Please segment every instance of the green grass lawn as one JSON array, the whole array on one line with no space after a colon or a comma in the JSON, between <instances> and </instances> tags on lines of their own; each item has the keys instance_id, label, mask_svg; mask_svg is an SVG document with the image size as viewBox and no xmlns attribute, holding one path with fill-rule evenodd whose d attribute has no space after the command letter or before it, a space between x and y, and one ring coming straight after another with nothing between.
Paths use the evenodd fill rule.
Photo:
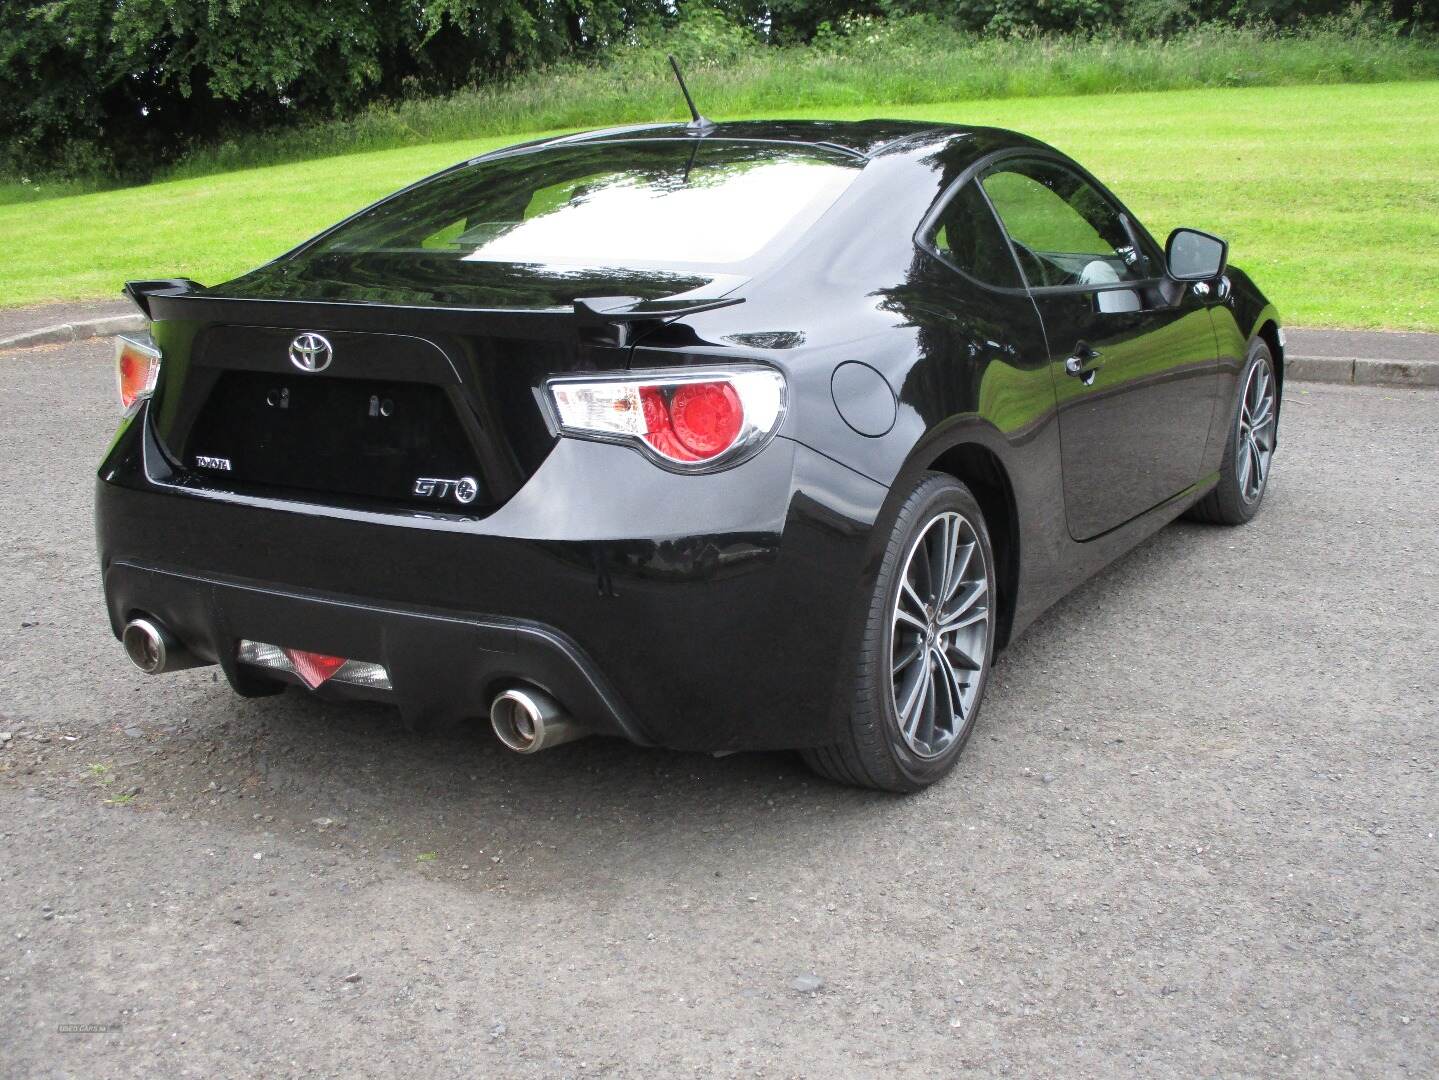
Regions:
<instances>
[{"instance_id":1,"label":"green grass lawn","mask_svg":"<svg viewBox=\"0 0 1439 1080\"><path fill-rule=\"evenodd\" d=\"M1104 179L1161 238L1179 224L1215 231L1231 240L1233 256L1275 300L1289 324L1439 330L1439 82L1226 89L809 110L804 115L857 118L876 115L993 124L1034 134L1070 153ZM0 230L8 246L0 271L0 307L113 295L126 278L179 275L214 284L263 262L376 197L466 156L529 137L517 134L280 165L99 193L0 206Z\"/></svg>"}]
</instances>

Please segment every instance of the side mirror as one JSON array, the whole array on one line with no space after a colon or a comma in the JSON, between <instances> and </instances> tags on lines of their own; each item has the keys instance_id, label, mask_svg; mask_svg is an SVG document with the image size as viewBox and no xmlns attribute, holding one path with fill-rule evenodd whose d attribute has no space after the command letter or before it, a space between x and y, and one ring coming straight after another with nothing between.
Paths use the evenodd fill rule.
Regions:
<instances>
[{"instance_id":1,"label":"side mirror","mask_svg":"<svg viewBox=\"0 0 1439 1080\"><path fill-rule=\"evenodd\" d=\"M1197 230L1181 228L1171 232L1166 245L1166 257L1168 272L1173 279L1181 281L1209 281L1222 275L1227 265L1228 246L1227 242L1215 236Z\"/></svg>"}]
</instances>

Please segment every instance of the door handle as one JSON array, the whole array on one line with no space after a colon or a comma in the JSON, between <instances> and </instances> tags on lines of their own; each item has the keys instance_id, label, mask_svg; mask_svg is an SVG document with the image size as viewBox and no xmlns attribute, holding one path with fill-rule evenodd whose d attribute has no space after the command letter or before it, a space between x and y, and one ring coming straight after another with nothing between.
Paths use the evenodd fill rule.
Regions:
<instances>
[{"instance_id":1,"label":"door handle","mask_svg":"<svg viewBox=\"0 0 1439 1080\"><path fill-rule=\"evenodd\" d=\"M1082 342L1077 345L1073 354L1065 360L1065 369L1067 374L1081 379L1085 386L1092 384L1096 373L1103 365L1100 352Z\"/></svg>"}]
</instances>

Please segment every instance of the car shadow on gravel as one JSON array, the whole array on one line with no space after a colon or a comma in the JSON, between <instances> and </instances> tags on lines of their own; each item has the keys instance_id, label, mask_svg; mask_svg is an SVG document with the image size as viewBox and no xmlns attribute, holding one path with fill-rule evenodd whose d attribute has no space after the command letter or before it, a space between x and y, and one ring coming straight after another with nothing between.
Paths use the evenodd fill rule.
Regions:
<instances>
[{"instance_id":1,"label":"car shadow on gravel","mask_svg":"<svg viewBox=\"0 0 1439 1080\"><path fill-rule=\"evenodd\" d=\"M238 699L220 682L187 696L190 707L172 721L146 725L138 736L117 729L87 739L83 753L59 755L51 741L46 772L69 787L79 783L118 812L147 814L180 828L217 825L255 834L257 847L276 839L443 879L461 887L550 890L571 886L577 874L653 874L662 865L713 864L716 877L755 866L767 844L778 850L798 840L818 848L847 815L872 815L903 803L894 796L839 787L809 774L793 754L736 754L724 758L633 746L618 739L591 737L528 758L504 750L483 720L442 732L410 732L393 709L380 705L324 702L293 688L277 698ZM209 682L209 672L176 676Z\"/></svg>"},{"instance_id":2,"label":"car shadow on gravel","mask_svg":"<svg viewBox=\"0 0 1439 1080\"><path fill-rule=\"evenodd\" d=\"M40 747L41 778L87 787L117 811L153 815L182 829L195 822L238 830L435 877L465 888L506 888L510 893L573 887L577 876L651 878L701 863L717 875L758 873L808 852L820 864L836 838L852 831L872 836L909 828L936 815L1001 824L994 803L1015 775L1020 740L1046 737L1032 711L1013 702L1051 653L1062 654L1095 610L1152 601L1152 570L1181 558L1187 549L1232 535L1205 528L1166 529L1046 613L996 664L984 715L953 779L911 799L843 787L811 775L794 754L754 753L722 757L637 747L618 739L590 737L527 758L502 749L484 719L440 733L409 732L386 705L323 702L294 688L272 699L233 697L212 668L178 674L149 723L97 732L69 754L52 742Z\"/></svg>"}]
</instances>

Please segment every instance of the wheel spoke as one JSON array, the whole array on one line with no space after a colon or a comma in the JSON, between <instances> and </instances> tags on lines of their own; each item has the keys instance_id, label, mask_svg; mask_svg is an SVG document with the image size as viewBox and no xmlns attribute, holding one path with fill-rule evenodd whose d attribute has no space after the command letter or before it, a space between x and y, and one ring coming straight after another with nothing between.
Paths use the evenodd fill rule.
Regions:
<instances>
[{"instance_id":1,"label":"wheel spoke","mask_svg":"<svg viewBox=\"0 0 1439 1080\"><path fill-rule=\"evenodd\" d=\"M937 604L941 599L949 579L950 569L953 563L954 547L952 532L955 520L949 515L942 515L931 527L928 534L931 539L930 555L930 594L933 602Z\"/></svg>"},{"instance_id":2,"label":"wheel spoke","mask_svg":"<svg viewBox=\"0 0 1439 1080\"><path fill-rule=\"evenodd\" d=\"M981 670L982 665L979 659L972 655L971 649L958 643L955 639L944 643L943 651L946 661L952 665L956 670L977 671Z\"/></svg>"},{"instance_id":3,"label":"wheel spoke","mask_svg":"<svg viewBox=\"0 0 1439 1080\"><path fill-rule=\"evenodd\" d=\"M970 611L987 592L987 582L983 579L967 583L963 592L950 610L942 614L939 626L941 632L945 632L958 626L962 617L966 612Z\"/></svg>"},{"instance_id":4,"label":"wheel spoke","mask_svg":"<svg viewBox=\"0 0 1439 1080\"><path fill-rule=\"evenodd\" d=\"M897 608L894 616L896 627L901 623L915 630L922 635L929 629L925 620L901 609Z\"/></svg>"},{"instance_id":5,"label":"wheel spoke","mask_svg":"<svg viewBox=\"0 0 1439 1080\"><path fill-rule=\"evenodd\" d=\"M1241 492L1247 496L1249 489L1249 477L1252 464L1252 460L1248 450L1248 440L1246 439L1241 446L1242 459L1239 463L1238 481Z\"/></svg>"},{"instance_id":6,"label":"wheel spoke","mask_svg":"<svg viewBox=\"0 0 1439 1080\"><path fill-rule=\"evenodd\" d=\"M1248 451L1252 464L1249 470L1251 494L1257 495L1263 484L1263 462L1257 446L1252 438L1248 442Z\"/></svg>"},{"instance_id":7,"label":"wheel spoke","mask_svg":"<svg viewBox=\"0 0 1439 1080\"><path fill-rule=\"evenodd\" d=\"M956 684L953 671L940 653L936 651L934 655L937 674L936 683L936 727L942 727L945 733L952 737L958 728L962 710L962 694Z\"/></svg>"},{"instance_id":8,"label":"wheel spoke","mask_svg":"<svg viewBox=\"0 0 1439 1080\"><path fill-rule=\"evenodd\" d=\"M1250 434L1265 452L1271 452L1273 446L1272 442L1273 428L1271 424L1267 423L1265 425L1251 429Z\"/></svg>"},{"instance_id":9,"label":"wheel spoke","mask_svg":"<svg viewBox=\"0 0 1439 1080\"><path fill-rule=\"evenodd\" d=\"M1257 429L1268 424L1272 410L1272 400L1266 397L1258 403L1256 410L1248 416L1248 426L1252 429Z\"/></svg>"},{"instance_id":10,"label":"wheel spoke","mask_svg":"<svg viewBox=\"0 0 1439 1080\"><path fill-rule=\"evenodd\" d=\"M892 668L892 674L898 674L911 664L923 653L923 638L917 638L915 642L906 649L901 657L893 661Z\"/></svg>"},{"instance_id":11,"label":"wheel spoke","mask_svg":"<svg viewBox=\"0 0 1439 1080\"><path fill-rule=\"evenodd\" d=\"M911 565L913 569L913 586L921 600L932 595L935 591L931 550L932 528L925 532L916 545L911 557Z\"/></svg>"},{"instance_id":12,"label":"wheel spoke","mask_svg":"<svg viewBox=\"0 0 1439 1080\"><path fill-rule=\"evenodd\" d=\"M930 678L928 662L911 667L912 674L906 678L906 689L902 703L898 710L901 727L907 738L912 738L923 710L923 701L928 689Z\"/></svg>"},{"instance_id":13,"label":"wheel spoke","mask_svg":"<svg viewBox=\"0 0 1439 1080\"><path fill-rule=\"evenodd\" d=\"M914 734L916 741L932 749L934 744L939 715L939 690L934 673L935 663L931 654L926 656L924 663L927 674L927 684L921 710L922 722L918 724Z\"/></svg>"},{"instance_id":14,"label":"wheel spoke","mask_svg":"<svg viewBox=\"0 0 1439 1080\"><path fill-rule=\"evenodd\" d=\"M956 633L961 630L987 621L989 612L987 606L979 605L970 609L967 613L942 624L939 632L944 635Z\"/></svg>"},{"instance_id":15,"label":"wheel spoke","mask_svg":"<svg viewBox=\"0 0 1439 1080\"><path fill-rule=\"evenodd\" d=\"M964 580L964 576L967 572L977 546L977 541L972 541L959 549L944 591L940 601L941 607L953 597Z\"/></svg>"},{"instance_id":16,"label":"wheel spoke","mask_svg":"<svg viewBox=\"0 0 1439 1080\"><path fill-rule=\"evenodd\" d=\"M949 622L941 624L938 632L941 637L956 641L961 633L974 627L987 623L989 615L988 605L977 605L966 613Z\"/></svg>"},{"instance_id":17,"label":"wheel spoke","mask_svg":"<svg viewBox=\"0 0 1439 1080\"><path fill-rule=\"evenodd\" d=\"M954 665L944 653L936 653L938 658L941 678L951 705L952 732L957 734L958 728L964 719L964 697L969 685L968 680L962 680Z\"/></svg>"},{"instance_id":18,"label":"wheel spoke","mask_svg":"<svg viewBox=\"0 0 1439 1080\"><path fill-rule=\"evenodd\" d=\"M902 580L901 591L901 599L909 602L913 614L923 618L925 613L925 604L906 574Z\"/></svg>"}]
</instances>

